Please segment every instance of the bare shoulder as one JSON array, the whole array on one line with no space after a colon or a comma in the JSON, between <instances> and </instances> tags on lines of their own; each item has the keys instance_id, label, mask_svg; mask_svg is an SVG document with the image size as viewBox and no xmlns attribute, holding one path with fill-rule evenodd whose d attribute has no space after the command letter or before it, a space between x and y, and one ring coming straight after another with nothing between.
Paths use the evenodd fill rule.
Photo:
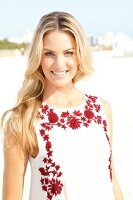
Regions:
<instances>
[{"instance_id":1,"label":"bare shoulder","mask_svg":"<svg viewBox=\"0 0 133 200\"><path fill-rule=\"evenodd\" d=\"M108 126L108 135L110 139L110 143L112 140L112 128L113 130L112 125L112 108L109 102L104 99L100 98L104 108L106 116L106 118Z\"/></svg>"},{"instance_id":2,"label":"bare shoulder","mask_svg":"<svg viewBox=\"0 0 133 200\"><path fill-rule=\"evenodd\" d=\"M104 107L105 111L107 115L112 115L112 108L109 102L104 99L100 98Z\"/></svg>"}]
</instances>

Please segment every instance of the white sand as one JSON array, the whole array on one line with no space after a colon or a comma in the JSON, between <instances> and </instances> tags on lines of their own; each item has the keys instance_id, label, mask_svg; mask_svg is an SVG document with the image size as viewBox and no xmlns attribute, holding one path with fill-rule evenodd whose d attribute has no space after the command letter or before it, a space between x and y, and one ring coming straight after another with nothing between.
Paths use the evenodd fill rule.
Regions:
<instances>
[{"instance_id":1,"label":"white sand","mask_svg":"<svg viewBox=\"0 0 133 200\"><path fill-rule=\"evenodd\" d=\"M80 83L76 86L88 93L99 95L103 98L109 101L112 106L113 114L113 122L114 126L113 137L113 151L114 161L116 173L124 195L125 200L133 200L133 192L132 188L133 184L133 147L132 143L133 139L133 94L132 90L133 82L133 57L121 58L112 58L111 53L105 52L94 53L94 64L96 72L89 80L83 81ZM14 103L16 97L16 93L21 86L23 80L24 72L26 64L26 57L19 57L0 58L0 114L2 114L6 109L11 107ZM30 168L28 164L28 169L26 175L24 193L23 199L26 200L28 199L29 186L30 182ZM2 145L0 142L0 164L1 168L0 173L0 185L2 185L2 172L3 166L2 149ZM1 189L0 191L0 200L1 198Z\"/></svg>"}]
</instances>

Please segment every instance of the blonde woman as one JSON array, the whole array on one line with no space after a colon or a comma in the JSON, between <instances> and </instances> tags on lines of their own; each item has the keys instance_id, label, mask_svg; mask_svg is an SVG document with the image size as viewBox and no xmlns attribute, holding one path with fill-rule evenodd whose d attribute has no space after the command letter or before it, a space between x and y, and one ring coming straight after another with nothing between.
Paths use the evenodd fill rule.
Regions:
<instances>
[{"instance_id":1,"label":"blonde woman","mask_svg":"<svg viewBox=\"0 0 133 200\"><path fill-rule=\"evenodd\" d=\"M4 146L4 164L3 187L3 200L21 200L23 191L24 178L28 161L31 163L31 185L29 197L30 200L123 200L122 194L114 172L111 146L112 142L112 128L111 109L108 103L99 97L84 93L75 87L75 83L86 76L89 76L93 70L91 60L91 54L87 39L79 23L71 14L63 12L51 12L41 18L35 31L29 52L26 72L24 81L22 87L18 93L18 97L16 106L4 114L2 120L4 128L5 141Z\"/></svg>"}]
</instances>

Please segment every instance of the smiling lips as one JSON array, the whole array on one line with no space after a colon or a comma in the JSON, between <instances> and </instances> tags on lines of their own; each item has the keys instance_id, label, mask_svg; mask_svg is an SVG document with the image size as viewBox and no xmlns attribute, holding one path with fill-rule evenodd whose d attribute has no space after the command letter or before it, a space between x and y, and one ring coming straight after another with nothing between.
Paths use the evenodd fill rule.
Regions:
<instances>
[{"instance_id":1,"label":"smiling lips","mask_svg":"<svg viewBox=\"0 0 133 200\"><path fill-rule=\"evenodd\" d=\"M63 76L68 72L70 71L68 70L64 70L62 71L51 71L52 74L57 77L62 77Z\"/></svg>"}]
</instances>

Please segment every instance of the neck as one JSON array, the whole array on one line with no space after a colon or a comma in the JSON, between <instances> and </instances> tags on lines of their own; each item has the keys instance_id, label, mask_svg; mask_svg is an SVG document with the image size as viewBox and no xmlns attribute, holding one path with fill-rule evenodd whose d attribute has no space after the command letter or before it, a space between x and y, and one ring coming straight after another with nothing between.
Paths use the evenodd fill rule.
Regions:
<instances>
[{"instance_id":1,"label":"neck","mask_svg":"<svg viewBox=\"0 0 133 200\"><path fill-rule=\"evenodd\" d=\"M83 93L82 95L81 91L77 90L74 85L72 85L66 88L50 89L48 89L46 87L45 93L44 91L43 102L44 102L49 105L51 105L59 107L68 107L80 104L83 100Z\"/></svg>"},{"instance_id":2,"label":"neck","mask_svg":"<svg viewBox=\"0 0 133 200\"><path fill-rule=\"evenodd\" d=\"M62 87L54 87L46 82L45 87L44 95L43 98L44 100L50 97L50 96L54 96L53 95L58 97L59 95L60 97L66 95L64 96L68 95L69 96L72 92L76 90L76 89L73 83L71 84L66 85L68 86Z\"/></svg>"}]
</instances>

